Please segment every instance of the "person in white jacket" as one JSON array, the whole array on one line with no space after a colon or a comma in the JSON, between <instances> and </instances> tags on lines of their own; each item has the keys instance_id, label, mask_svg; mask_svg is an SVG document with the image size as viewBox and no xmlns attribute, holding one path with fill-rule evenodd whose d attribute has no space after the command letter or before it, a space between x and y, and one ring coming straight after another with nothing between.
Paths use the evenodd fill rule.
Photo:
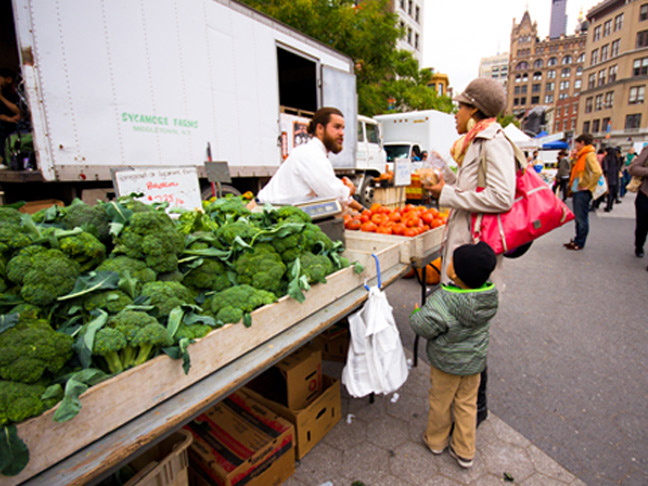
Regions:
<instances>
[{"instance_id":1,"label":"person in white jacket","mask_svg":"<svg viewBox=\"0 0 648 486\"><path fill-rule=\"evenodd\" d=\"M437 200L440 207L450 208L442 252L442 283L447 284L451 282L446 271L454 250L461 245L474 243L471 230L471 214L476 213L499 213L508 211L513 204L516 182L516 163L513 149L496 118L506 107L506 94L501 84L491 78L477 78L469 83L464 91L453 99L459 102L459 109L455 116L457 132L462 136L453 144L451 154L459 166L456 176L448 167L437 185L426 187ZM481 376L481 382L478 397L478 424L487 416L486 399L486 385L487 373L485 369ZM478 169L483 152L485 154L486 168L485 188L478 188ZM497 268L501 266L502 255L498 255ZM493 281L497 284L497 270L493 275Z\"/></svg>"},{"instance_id":2,"label":"person in white jacket","mask_svg":"<svg viewBox=\"0 0 648 486\"><path fill-rule=\"evenodd\" d=\"M307 143L296 147L268 183L259 193L257 198L260 203L285 204L306 201L313 198L335 197L343 206L347 206L360 211L363 207L356 201L352 197L355 192L355 186L348 178L338 179L328 158L329 151L336 154L342 151L345 125L343 115L337 108L325 107L317 111L310 122L307 131L313 138Z\"/></svg>"}]
</instances>

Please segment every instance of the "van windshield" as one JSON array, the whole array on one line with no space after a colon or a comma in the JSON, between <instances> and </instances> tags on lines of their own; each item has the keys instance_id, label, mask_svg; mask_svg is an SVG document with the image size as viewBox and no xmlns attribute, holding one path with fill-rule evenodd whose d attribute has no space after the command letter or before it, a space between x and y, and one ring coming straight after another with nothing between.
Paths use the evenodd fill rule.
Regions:
<instances>
[{"instance_id":1,"label":"van windshield","mask_svg":"<svg viewBox=\"0 0 648 486\"><path fill-rule=\"evenodd\" d=\"M392 162L398 159L404 159L408 158L410 145L392 145L384 147L387 155L387 162Z\"/></svg>"}]
</instances>

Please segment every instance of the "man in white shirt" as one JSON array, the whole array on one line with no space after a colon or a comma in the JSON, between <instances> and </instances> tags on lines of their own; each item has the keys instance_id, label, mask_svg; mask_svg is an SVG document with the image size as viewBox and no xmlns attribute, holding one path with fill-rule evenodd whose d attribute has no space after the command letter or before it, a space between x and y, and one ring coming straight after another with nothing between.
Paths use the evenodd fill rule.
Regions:
<instances>
[{"instance_id":1,"label":"man in white shirt","mask_svg":"<svg viewBox=\"0 0 648 486\"><path fill-rule=\"evenodd\" d=\"M316 112L309 124L307 131L312 137L308 143L296 147L268 183L259 193L257 197L258 201L262 203L284 204L316 198L335 197L343 206L347 206L360 211L363 207L356 201L352 197L355 192L355 185L347 178L340 179L335 176L334 170L328 158L328 152L338 153L343 149L344 130L345 126L343 115L338 109L330 107L323 107Z\"/></svg>"}]
</instances>

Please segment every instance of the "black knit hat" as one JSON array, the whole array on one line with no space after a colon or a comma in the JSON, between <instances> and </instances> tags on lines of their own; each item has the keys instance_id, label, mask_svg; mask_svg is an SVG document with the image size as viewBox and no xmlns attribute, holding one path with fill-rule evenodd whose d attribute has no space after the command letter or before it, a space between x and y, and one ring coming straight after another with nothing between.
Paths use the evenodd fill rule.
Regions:
<instances>
[{"instance_id":1,"label":"black knit hat","mask_svg":"<svg viewBox=\"0 0 648 486\"><path fill-rule=\"evenodd\" d=\"M489 276L495 268L496 264L496 257L494 252L490 246L482 241L475 244L467 244L460 246L454 250L453 257L453 264L456 275L468 286L474 289L482 287L488 280Z\"/></svg>"}]
</instances>

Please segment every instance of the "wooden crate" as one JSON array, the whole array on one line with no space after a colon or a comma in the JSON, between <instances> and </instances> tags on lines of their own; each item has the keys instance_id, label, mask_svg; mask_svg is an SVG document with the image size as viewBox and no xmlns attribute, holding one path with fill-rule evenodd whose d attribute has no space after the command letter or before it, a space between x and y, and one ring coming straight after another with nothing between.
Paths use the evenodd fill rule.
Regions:
<instances>
[{"instance_id":1,"label":"wooden crate","mask_svg":"<svg viewBox=\"0 0 648 486\"><path fill-rule=\"evenodd\" d=\"M373 201L389 208L394 209L400 207L405 204L405 187L393 187L381 188L379 187L374 189L374 196Z\"/></svg>"},{"instance_id":2,"label":"wooden crate","mask_svg":"<svg viewBox=\"0 0 648 486\"><path fill-rule=\"evenodd\" d=\"M348 244L356 245L360 241L368 242L369 246L364 248L372 248L371 244L378 250L384 243L398 244L400 251L400 263L409 264L413 261L422 259L440 248L442 242L445 226L442 226L423 233L414 237L409 237L394 235L387 235L368 232L356 231L345 231L345 238Z\"/></svg>"},{"instance_id":3,"label":"wooden crate","mask_svg":"<svg viewBox=\"0 0 648 486\"><path fill-rule=\"evenodd\" d=\"M316 311L332 303L347 293L364 284L364 280L376 276L376 267L371 252L378 256L382 271L399 264L399 244L388 241L371 245L364 241L349 242L344 255L351 261L357 261L366 267L361 274L355 274L353 268L345 268L327 277L327 284L314 284L306 294L306 301L302 304L286 296L274 303L255 310L252 314L252 328L245 328L241 323L227 325L210 333L190 346L191 370L185 376L180 362L161 355L135 368L126 371L89 389L81 397L82 408L78 415L65 424L52 421L55 408L18 425L18 434L30 450L30 462L18 476L2 477L2 486L14 486L37 474L186 388L287 329Z\"/></svg>"}]
</instances>

